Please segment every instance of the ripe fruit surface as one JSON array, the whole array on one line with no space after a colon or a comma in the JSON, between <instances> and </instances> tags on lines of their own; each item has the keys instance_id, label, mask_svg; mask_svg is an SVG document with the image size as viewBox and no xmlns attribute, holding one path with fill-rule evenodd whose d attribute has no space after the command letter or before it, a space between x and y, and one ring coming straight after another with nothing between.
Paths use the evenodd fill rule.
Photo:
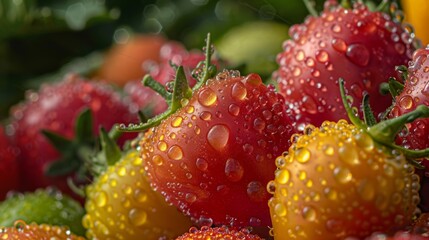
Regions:
<instances>
[{"instance_id":1,"label":"ripe fruit surface","mask_svg":"<svg viewBox=\"0 0 429 240\"><path fill-rule=\"evenodd\" d=\"M276 240L294 239L343 239L347 237L355 237L361 239L377 231L387 232L393 228L409 225L417 208L419 187L418 176L413 173L414 168L408 164L403 154L388 149L375 142L368 133L342 120L336 123L327 121L323 123L320 129L310 126L305 129L306 134L294 136L295 141L289 149L289 153L276 158L277 169L275 180L268 185L274 195L269 202L274 230L274 236Z\"/></svg>"},{"instance_id":2,"label":"ripe fruit surface","mask_svg":"<svg viewBox=\"0 0 429 240\"><path fill-rule=\"evenodd\" d=\"M415 110L417 106L422 104L428 106L429 106L429 89L428 85L429 79L429 63L428 59L429 55L429 48L423 48L415 51L413 57L408 66L408 77L405 82L404 88L400 94L395 99L394 104L389 117L392 118L398 117ZM419 119L411 123L406 125L406 129L396 138L396 142L400 145L410 149L424 149L429 147L429 121L428 117L423 119ZM417 170L421 178L421 201L420 206L422 211L427 212L429 211L429 196L428 192L429 186L428 170ZM422 161L421 163L427 168L429 165L428 161Z\"/></svg>"},{"instance_id":3,"label":"ripe fruit surface","mask_svg":"<svg viewBox=\"0 0 429 240\"><path fill-rule=\"evenodd\" d=\"M22 220L31 223L33 222L39 224L50 224L60 226L67 226L73 233L84 236L84 230L81 221L84 214L84 210L80 204L80 203L68 197L53 189L39 189L34 192L22 194L23 193L17 193L8 198L4 201L0 203L0 226L13 227L15 220Z\"/></svg>"},{"instance_id":4,"label":"ripe fruit surface","mask_svg":"<svg viewBox=\"0 0 429 240\"><path fill-rule=\"evenodd\" d=\"M263 240L259 236L251 234L245 229L239 231L235 230L231 230L225 227L209 228L211 227L203 226L200 231L194 227L190 228L189 232L184 234L175 240L184 240L207 239L229 239L234 240L238 239L243 240Z\"/></svg>"},{"instance_id":5,"label":"ripe fruit surface","mask_svg":"<svg viewBox=\"0 0 429 240\"><path fill-rule=\"evenodd\" d=\"M190 220L181 213L173 206L168 205L160 194L152 190L149 183L146 179L142 161L137 151L130 151L114 165L110 167L102 174L90 185L86 189L87 197L85 208L87 212L83 220L84 227L88 229L87 234L88 239L102 239L106 240L111 239L137 240L142 239L150 240L167 239L173 239L187 230L191 225Z\"/></svg>"},{"instance_id":6,"label":"ripe fruit surface","mask_svg":"<svg viewBox=\"0 0 429 240\"><path fill-rule=\"evenodd\" d=\"M0 128L0 186L0 201L4 200L8 191L15 190L19 190L19 172L17 160L16 161L17 155L17 148L11 144L9 137L6 135L5 130L1 125Z\"/></svg>"},{"instance_id":7,"label":"ripe fruit surface","mask_svg":"<svg viewBox=\"0 0 429 240\"><path fill-rule=\"evenodd\" d=\"M105 57L104 61L95 77L120 86L124 86L127 82L141 79L148 72L145 68L145 64L152 62L160 62L160 49L167 41L162 37L154 35L137 35L132 37L124 43L118 43L111 48Z\"/></svg>"},{"instance_id":8,"label":"ripe fruit surface","mask_svg":"<svg viewBox=\"0 0 429 240\"><path fill-rule=\"evenodd\" d=\"M400 24L391 20L388 14L380 12L372 12L362 3L355 3L352 9L346 9L337 4L336 1L328 1L320 17L309 16L303 24L291 26L289 33L291 39L284 42L283 47L284 51L277 56L277 61L281 67L274 73L274 78L278 80L280 93L284 96L286 105L294 109L297 126L302 130L303 126L308 123L318 126L325 120L334 121L347 118L339 93L332 89L338 89L338 79L343 77L346 81L346 89L350 90L351 96L355 99L353 106L358 107L362 101L364 91L369 94L371 106L376 116L390 106L392 99L388 96L384 96L379 93L379 85L392 77L399 77L395 70L395 66L407 64L410 59L412 53L415 49L413 45L414 39Z\"/></svg>"},{"instance_id":9,"label":"ripe fruit surface","mask_svg":"<svg viewBox=\"0 0 429 240\"><path fill-rule=\"evenodd\" d=\"M41 132L41 130L48 130L56 133L68 139L73 139L75 135L75 126L76 118L82 110L87 109L91 111L93 118L92 130L95 135L101 125L108 130L116 123L126 123L139 121L135 110L131 110L128 106L110 86L104 83L84 80L75 75L69 75L62 81L55 84L46 84L37 92L29 93L25 102L15 107L12 112L11 126L14 130L13 142L20 148L19 159L23 186L23 190L28 191L47 186L55 186L64 193L71 193L66 181L68 176L74 177L72 171L65 176L59 176L53 177L45 175L45 171L51 163L75 152L71 152L61 155ZM136 135L128 134L119 139L121 143ZM78 167L80 163L77 159L73 159L70 165Z\"/></svg>"},{"instance_id":10,"label":"ripe fruit surface","mask_svg":"<svg viewBox=\"0 0 429 240\"><path fill-rule=\"evenodd\" d=\"M16 221L15 226L11 227L2 227L0 230L0 239L9 240L54 240L52 239L59 240L85 240L83 237L77 236L71 233L67 228L43 224L38 225L34 223L27 224L23 221Z\"/></svg>"},{"instance_id":11,"label":"ripe fruit surface","mask_svg":"<svg viewBox=\"0 0 429 240\"><path fill-rule=\"evenodd\" d=\"M217 224L221 225L246 226L271 226L267 202L269 195L265 187L275 171L274 158L289 146L288 138L292 133L291 123L285 112L283 98L274 91L274 86L266 87L257 73L241 77L237 71L223 71L192 94L191 99L183 99L182 107L155 127L149 130L141 142L141 154L148 176L156 191L161 192L167 200L201 225Z\"/></svg>"}]
</instances>

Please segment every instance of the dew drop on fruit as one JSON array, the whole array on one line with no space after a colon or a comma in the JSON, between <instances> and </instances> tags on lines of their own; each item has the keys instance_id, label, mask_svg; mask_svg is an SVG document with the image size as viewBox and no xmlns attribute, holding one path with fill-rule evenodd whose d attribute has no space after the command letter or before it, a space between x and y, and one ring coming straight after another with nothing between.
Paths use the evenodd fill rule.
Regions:
<instances>
[{"instance_id":1,"label":"dew drop on fruit","mask_svg":"<svg viewBox=\"0 0 429 240\"><path fill-rule=\"evenodd\" d=\"M262 131L265 127L266 123L265 125L265 121L260 118L256 118L253 123L253 128L258 131Z\"/></svg>"},{"instance_id":2,"label":"dew drop on fruit","mask_svg":"<svg viewBox=\"0 0 429 240\"><path fill-rule=\"evenodd\" d=\"M357 65L363 67L368 65L370 58L370 53L368 49L364 45L360 44L352 44L348 46L346 53L347 58L352 62Z\"/></svg>"},{"instance_id":3,"label":"dew drop on fruit","mask_svg":"<svg viewBox=\"0 0 429 240\"><path fill-rule=\"evenodd\" d=\"M269 181L266 188L267 192L271 194L274 194L276 189L276 185L274 181Z\"/></svg>"},{"instance_id":4,"label":"dew drop on fruit","mask_svg":"<svg viewBox=\"0 0 429 240\"><path fill-rule=\"evenodd\" d=\"M131 223L135 226L140 226L144 225L147 221L147 213L144 211L139 209L135 209L135 208L129 211L128 217Z\"/></svg>"},{"instance_id":5,"label":"dew drop on fruit","mask_svg":"<svg viewBox=\"0 0 429 240\"><path fill-rule=\"evenodd\" d=\"M181 160L183 158L183 154L182 150L179 146L175 145L174 145L170 147L167 153L167 154L170 159L177 160Z\"/></svg>"},{"instance_id":6,"label":"dew drop on fruit","mask_svg":"<svg viewBox=\"0 0 429 240\"><path fill-rule=\"evenodd\" d=\"M347 48L347 45L344 40L336 38L334 39L333 39L331 43L333 48L337 51L342 53L346 52Z\"/></svg>"},{"instance_id":7,"label":"dew drop on fruit","mask_svg":"<svg viewBox=\"0 0 429 240\"><path fill-rule=\"evenodd\" d=\"M305 56L305 55L304 51L300 50L299 50L296 55L296 59L297 61L301 61L304 60Z\"/></svg>"},{"instance_id":8,"label":"dew drop on fruit","mask_svg":"<svg viewBox=\"0 0 429 240\"><path fill-rule=\"evenodd\" d=\"M285 206L281 203L277 203L274 208L275 215L276 214L278 217L282 217L286 216L287 212L287 210Z\"/></svg>"},{"instance_id":9,"label":"dew drop on fruit","mask_svg":"<svg viewBox=\"0 0 429 240\"><path fill-rule=\"evenodd\" d=\"M179 116L178 116L174 118L171 123L171 126L177 128L175 127L180 127L183 121L183 118Z\"/></svg>"},{"instance_id":10,"label":"dew drop on fruit","mask_svg":"<svg viewBox=\"0 0 429 240\"><path fill-rule=\"evenodd\" d=\"M229 139L230 131L227 126L220 124L216 125L214 125L208 132L207 136L207 140L212 147L216 150L218 151L222 151L225 147L227 144Z\"/></svg>"},{"instance_id":11,"label":"dew drop on fruit","mask_svg":"<svg viewBox=\"0 0 429 240\"><path fill-rule=\"evenodd\" d=\"M238 116L238 115L240 111L239 105L238 107L236 104L230 104L228 108L228 112L233 116Z\"/></svg>"},{"instance_id":12,"label":"dew drop on fruit","mask_svg":"<svg viewBox=\"0 0 429 240\"><path fill-rule=\"evenodd\" d=\"M306 60L306 65L309 67L313 67L315 64L314 58L313 60L311 57L308 57Z\"/></svg>"},{"instance_id":13,"label":"dew drop on fruit","mask_svg":"<svg viewBox=\"0 0 429 240\"><path fill-rule=\"evenodd\" d=\"M204 106L209 107L214 105L217 101L217 96L215 92L210 88L205 88L200 91L198 95L198 101Z\"/></svg>"},{"instance_id":14,"label":"dew drop on fruit","mask_svg":"<svg viewBox=\"0 0 429 240\"><path fill-rule=\"evenodd\" d=\"M331 28L332 31L336 33L342 32L340 31L342 30L340 25L336 24L334 24Z\"/></svg>"},{"instance_id":15,"label":"dew drop on fruit","mask_svg":"<svg viewBox=\"0 0 429 240\"><path fill-rule=\"evenodd\" d=\"M247 95L247 90L245 86L242 82L237 82L233 84L231 91L231 96L236 100L240 101L245 99Z\"/></svg>"},{"instance_id":16,"label":"dew drop on fruit","mask_svg":"<svg viewBox=\"0 0 429 240\"><path fill-rule=\"evenodd\" d=\"M200 113L200 118L205 121L210 121L212 117L212 114L210 112L204 111Z\"/></svg>"},{"instance_id":17,"label":"dew drop on fruit","mask_svg":"<svg viewBox=\"0 0 429 240\"><path fill-rule=\"evenodd\" d=\"M266 192L266 190L264 186L261 182L257 181L251 181L247 186L247 194L252 201L259 202L265 200Z\"/></svg>"},{"instance_id":18,"label":"dew drop on fruit","mask_svg":"<svg viewBox=\"0 0 429 240\"><path fill-rule=\"evenodd\" d=\"M357 165L360 163L358 154L356 149L355 148L355 147L345 144L338 149L338 151L339 157L341 161L347 164L353 165Z\"/></svg>"},{"instance_id":19,"label":"dew drop on fruit","mask_svg":"<svg viewBox=\"0 0 429 240\"><path fill-rule=\"evenodd\" d=\"M366 201L370 201L370 200L374 199L376 191L375 192L375 188L372 183L365 179L363 180L361 180L358 185L357 190L358 193L361 198Z\"/></svg>"},{"instance_id":20,"label":"dew drop on fruit","mask_svg":"<svg viewBox=\"0 0 429 240\"><path fill-rule=\"evenodd\" d=\"M309 206L305 206L302 210L302 215L305 220L310 221L315 221L316 219L316 215L317 217L316 211L313 207Z\"/></svg>"},{"instance_id":21,"label":"dew drop on fruit","mask_svg":"<svg viewBox=\"0 0 429 240\"><path fill-rule=\"evenodd\" d=\"M152 161L155 165L160 166L163 164L164 160L160 155L155 155L152 157Z\"/></svg>"},{"instance_id":22,"label":"dew drop on fruit","mask_svg":"<svg viewBox=\"0 0 429 240\"><path fill-rule=\"evenodd\" d=\"M283 169L276 172L276 177L275 179L277 183L281 184L285 184L289 182L290 178L290 173L287 169Z\"/></svg>"},{"instance_id":23,"label":"dew drop on fruit","mask_svg":"<svg viewBox=\"0 0 429 240\"><path fill-rule=\"evenodd\" d=\"M302 99L302 105L305 109L305 111L311 114L317 114L317 105L314 99L311 97L307 95L304 95Z\"/></svg>"},{"instance_id":24,"label":"dew drop on fruit","mask_svg":"<svg viewBox=\"0 0 429 240\"><path fill-rule=\"evenodd\" d=\"M321 50L316 53L316 58L319 62L324 63L328 61L329 60L329 56L327 52L323 50Z\"/></svg>"},{"instance_id":25,"label":"dew drop on fruit","mask_svg":"<svg viewBox=\"0 0 429 240\"><path fill-rule=\"evenodd\" d=\"M235 159L231 158L230 158L226 161L225 168L225 174L228 180L232 182L236 182L241 180L243 176L244 170L240 162Z\"/></svg>"},{"instance_id":26,"label":"dew drop on fruit","mask_svg":"<svg viewBox=\"0 0 429 240\"><path fill-rule=\"evenodd\" d=\"M159 141L157 145L158 149L163 152L167 150L167 146L168 147L166 142L164 141Z\"/></svg>"},{"instance_id":27,"label":"dew drop on fruit","mask_svg":"<svg viewBox=\"0 0 429 240\"><path fill-rule=\"evenodd\" d=\"M337 200L338 198L338 194L336 190L328 187L329 188L326 188L324 189L324 193L327 198L331 200Z\"/></svg>"},{"instance_id":28,"label":"dew drop on fruit","mask_svg":"<svg viewBox=\"0 0 429 240\"><path fill-rule=\"evenodd\" d=\"M365 134L357 134L355 137L357 145L362 148L369 152L373 150L374 146L374 144L373 140L369 135Z\"/></svg>"},{"instance_id":29,"label":"dew drop on fruit","mask_svg":"<svg viewBox=\"0 0 429 240\"><path fill-rule=\"evenodd\" d=\"M309 161L311 156L311 152L306 148L303 147L296 150L295 155L295 159L300 163L305 163Z\"/></svg>"},{"instance_id":30,"label":"dew drop on fruit","mask_svg":"<svg viewBox=\"0 0 429 240\"><path fill-rule=\"evenodd\" d=\"M260 76L258 74L252 73L248 75L244 78L244 80L245 82L254 86L258 86L258 85L262 84L262 80Z\"/></svg>"},{"instance_id":31,"label":"dew drop on fruit","mask_svg":"<svg viewBox=\"0 0 429 240\"><path fill-rule=\"evenodd\" d=\"M348 168L340 167L336 167L333 172L335 180L339 183L344 184L345 184L351 181L352 179L352 175L349 169Z\"/></svg>"},{"instance_id":32,"label":"dew drop on fruit","mask_svg":"<svg viewBox=\"0 0 429 240\"><path fill-rule=\"evenodd\" d=\"M185 196L185 198L186 202L191 203L195 202L197 200L197 196L195 194L191 193L187 193Z\"/></svg>"},{"instance_id":33,"label":"dew drop on fruit","mask_svg":"<svg viewBox=\"0 0 429 240\"><path fill-rule=\"evenodd\" d=\"M206 171L208 168L208 164L207 160L204 159L204 158L198 157L200 158L197 158L196 162L196 166L199 170L204 171Z\"/></svg>"},{"instance_id":34,"label":"dew drop on fruit","mask_svg":"<svg viewBox=\"0 0 429 240\"><path fill-rule=\"evenodd\" d=\"M142 203L146 202L148 197L144 190L140 189L136 189L134 192L134 198L137 202Z\"/></svg>"},{"instance_id":35,"label":"dew drop on fruit","mask_svg":"<svg viewBox=\"0 0 429 240\"><path fill-rule=\"evenodd\" d=\"M412 108L412 107L414 103L414 102L411 96L407 95L404 96L399 99L399 104L403 109L407 109L407 110L411 108Z\"/></svg>"},{"instance_id":36,"label":"dew drop on fruit","mask_svg":"<svg viewBox=\"0 0 429 240\"><path fill-rule=\"evenodd\" d=\"M95 198L95 202L98 207L102 207L106 206L108 200L107 193L103 191L101 191L97 193Z\"/></svg>"},{"instance_id":37,"label":"dew drop on fruit","mask_svg":"<svg viewBox=\"0 0 429 240\"><path fill-rule=\"evenodd\" d=\"M211 227L213 224L213 219L209 217L204 216L200 216L200 217L197 222L198 225L202 227Z\"/></svg>"},{"instance_id":38,"label":"dew drop on fruit","mask_svg":"<svg viewBox=\"0 0 429 240\"><path fill-rule=\"evenodd\" d=\"M426 83L422 90L422 94L426 96L429 96L429 82L427 83Z\"/></svg>"}]
</instances>

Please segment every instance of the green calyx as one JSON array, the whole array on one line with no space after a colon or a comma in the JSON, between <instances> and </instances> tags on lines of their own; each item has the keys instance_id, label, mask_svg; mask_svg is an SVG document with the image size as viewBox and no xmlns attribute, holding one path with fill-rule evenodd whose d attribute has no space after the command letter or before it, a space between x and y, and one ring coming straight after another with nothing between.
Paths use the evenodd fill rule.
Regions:
<instances>
[{"instance_id":1,"label":"green calyx","mask_svg":"<svg viewBox=\"0 0 429 240\"><path fill-rule=\"evenodd\" d=\"M85 179L85 173L86 171L83 165L84 160L92 150L95 143L95 137L93 136L92 125L93 121L92 114L90 109L84 109L79 115L75 124L75 139L68 139L54 132L47 130L42 130L42 133L59 152L61 156L58 160L52 162L46 169L45 174L52 177L66 175L76 171L78 179Z\"/></svg>"},{"instance_id":2,"label":"green calyx","mask_svg":"<svg viewBox=\"0 0 429 240\"><path fill-rule=\"evenodd\" d=\"M190 99L193 93L207 83L207 80L215 76L216 72L216 67L211 64L212 50L210 34L208 34L206 39L205 54L205 60L199 64L196 69L197 82L195 86L191 88L185 74L183 67L179 66L176 71L176 75L173 84L172 91L168 91L165 86L153 79L150 75L146 75L142 80L143 85L151 88L163 97L166 101L168 105L168 109L163 113L156 116L146 121L139 124L132 124L128 126L122 124L118 126L118 130L122 132L140 132L160 124L165 119L174 113L183 106L183 103Z\"/></svg>"},{"instance_id":3,"label":"green calyx","mask_svg":"<svg viewBox=\"0 0 429 240\"><path fill-rule=\"evenodd\" d=\"M363 101L364 117L365 121L363 121L357 116L356 112L352 109L347 100L348 97L345 92L344 81L343 79L339 79L339 83L341 96L344 106L350 120L354 125L368 133L373 139L376 142L392 149L396 149L402 153L409 159L412 164L419 168L423 167L417 162L413 160L429 156L429 149L419 150L415 150L407 149L394 143L396 137L404 128L406 124L415 121L416 119L429 117L429 107L424 105L420 105L413 111L398 117L390 119L387 119L377 123L373 114L370 110L368 98L364 97Z\"/></svg>"}]
</instances>

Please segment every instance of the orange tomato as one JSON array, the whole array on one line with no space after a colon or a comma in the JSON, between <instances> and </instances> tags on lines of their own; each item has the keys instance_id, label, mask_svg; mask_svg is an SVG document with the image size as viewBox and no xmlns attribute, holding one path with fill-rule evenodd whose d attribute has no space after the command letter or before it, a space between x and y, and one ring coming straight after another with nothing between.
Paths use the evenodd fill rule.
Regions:
<instances>
[{"instance_id":1,"label":"orange tomato","mask_svg":"<svg viewBox=\"0 0 429 240\"><path fill-rule=\"evenodd\" d=\"M147 73L142 65L148 60L156 62L159 62L161 46L167 41L163 37L156 35L135 35L129 39L126 43L114 45L108 52L103 63L95 77L97 79L102 79L111 83L121 86L125 85L128 81L140 79Z\"/></svg>"}]
</instances>

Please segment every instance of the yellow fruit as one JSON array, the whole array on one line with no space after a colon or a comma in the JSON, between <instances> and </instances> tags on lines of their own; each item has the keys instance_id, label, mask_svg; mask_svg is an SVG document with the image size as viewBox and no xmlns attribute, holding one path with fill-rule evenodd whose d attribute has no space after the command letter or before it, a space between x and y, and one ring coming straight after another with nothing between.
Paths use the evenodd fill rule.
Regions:
<instances>
[{"instance_id":1,"label":"yellow fruit","mask_svg":"<svg viewBox=\"0 0 429 240\"><path fill-rule=\"evenodd\" d=\"M404 10L406 21L410 23L414 28L417 39L418 37L422 41L423 45L429 44L429 28L426 26L429 21L429 1L425 0L403 0L401 1Z\"/></svg>"},{"instance_id":2,"label":"yellow fruit","mask_svg":"<svg viewBox=\"0 0 429 240\"><path fill-rule=\"evenodd\" d=\"M114 165L110 167L102 174L86 189L87 199L85 206L87 212L83 219L83 224L87 231L87 237L90 239L111 240L139 240L143 239L148 240L157 240L161 238L172 239L187 231L191 225L191 221L173 207L168 205L160 194L152 190L149 183L146 179L142 161L137 151L131 151Z\"/></svg>"},{"instance_id":3,"label":"yellow fruit","mask_svg":"<svg viewBox=\"0 0 429 240\"><path fill-rule=\"evenodd\" d=\"M270 192L274 194L269 203L273 227L273 233L276 240L287 240L298 239L302 240L327 239L333 240L354 237L362 239L377 231L386 232L394 226L399 227L409 224L417 210L419 183L419 177L413 173L414 168L408 164L403 154L381 146L372 139L367 132L361 130L341 119L338 123L330 122L324 122L320 128L307 127L304 135L297 135L292 138L297 141L289 148L289 153L276 158L277 171L274 180L269 183L267 187Z\"/></svg>"}]
</instances>

